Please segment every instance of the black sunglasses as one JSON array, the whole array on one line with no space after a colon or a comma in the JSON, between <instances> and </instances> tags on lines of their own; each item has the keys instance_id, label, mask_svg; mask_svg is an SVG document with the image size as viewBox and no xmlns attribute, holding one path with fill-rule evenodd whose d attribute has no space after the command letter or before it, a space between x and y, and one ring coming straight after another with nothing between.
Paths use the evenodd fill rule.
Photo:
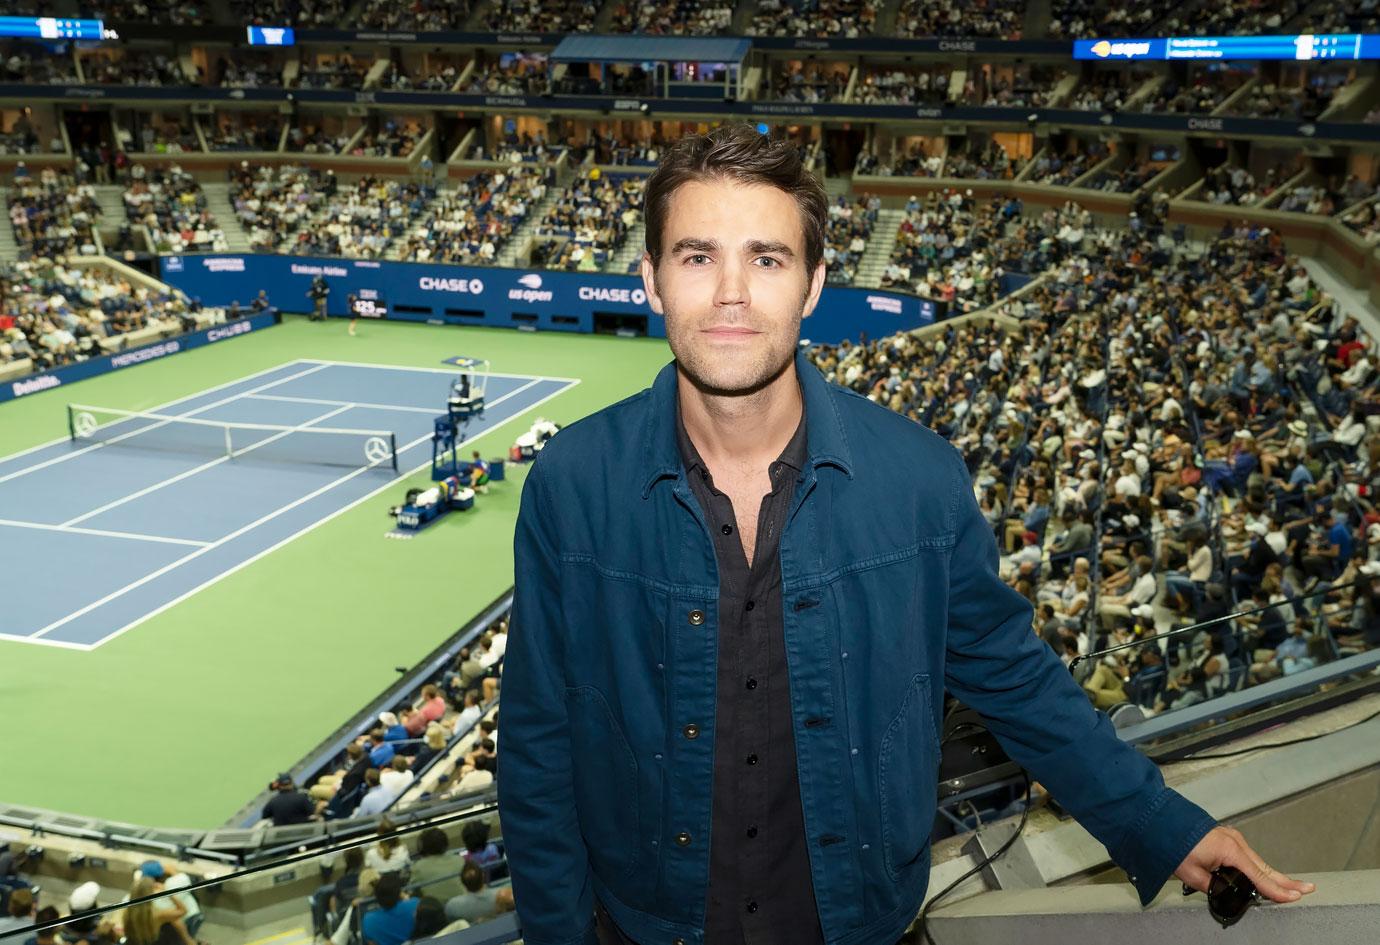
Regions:
<instances>
[{"instance_id":1,"label":"black sunglasses","mask_svg":"<svg viewBox=\"0 0 1380 945\"><path fill-rule=\"evenodd\" d=\"M1239 869L1229 866L1224 866L1212 871L1207 897L1210 915L1225 929L1236 923L1251 905L1259 899L1259 894L1255 886ZM1187 896L1197 891L1184 883L1183 894Z\"/></svg>"}]
</instances>

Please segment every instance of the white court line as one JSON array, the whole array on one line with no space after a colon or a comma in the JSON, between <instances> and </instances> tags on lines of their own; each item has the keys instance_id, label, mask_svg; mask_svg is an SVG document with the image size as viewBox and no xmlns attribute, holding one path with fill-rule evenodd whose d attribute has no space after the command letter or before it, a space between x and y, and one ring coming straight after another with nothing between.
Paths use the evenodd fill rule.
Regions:
<instances>
[{"instance_id":1,"label":"white court line","mask_svg":"<svg viewBox=\"0 0 1380 945\"><path fill-rule=\"evenodd\" d=\"M63 528L69 527L108 511L221 464L232 458L231 454L227 454L132 493L62 523ZM233 454L235 458L342 413L351 408L353 404L346 404L290 429L277 433Z\"/></svg>"},{"instance_id":2,"label":"white court line","mask_svg":"<svg viewBox=\"0 0 1380 945\"><path fill-rule=\"evenodd\" d=\"M360 468L313 491L198 550L167 565L46 626L32 635L35 641L71 621L225 543L375 467ZM393 485L399 480L415 474L431 464L429 459L423 463L401 475L394 477L358 499L311 523L268 548L242 561L133 621L94 644L81 645L93 650L181 601L303 535ZM458 448L511 422L574 385L567 385L489 428L457 444ZM544 378L534 378L526 384L494 401L494 406L538 383ZM430 439L432 434L428 433L403 446L398 452L403 452Z\"/></svg>"},{"instance_id":3,"label":"white court line","mask_svg":"<svg viewBox=\"0 0 1380 945\"><path fill-rule=\"evenodd\" d=\"M38 530L64 532L97 536L200 547L207 546L211 542L117 531L72 527L68 524L59 525L0 519L0 527L9 527Z\"/></svg>"},{"instance_id":4,"label":"white court line","mask_svg":"<svg viewBox=\"0 0 1380 945\"><path fill-rule=\"evenodd\" d=\"M0 632L0 640L6 640L37 645L89 652L94 649L96 645L74 643L65 641L37 639L25 636L3 632Z\"/></svg>"},{"instance_id":5,"label":"white court line","mask_svg":"<svg viewBox=\"0 0 1380 945\"><path fill-rule=\"evenodd\" d=\"M301 362L300 360L294 359L260 371L229 381L147 408L147 412L159 412L204 395L259 377ZM0 464L71 440L69 434L50 441L5 455L0 457Z\"/></svg>"},{"instance_id":6,"label":"white court line","mask_svg":"<svg viewBox=\"0 0 1380 945\"><path fill-rule=\"evenodd\" d=\"M248 399L322 405L339 405L375 409L419 413L435 416L440 416L438 409L373 403L356 401L350 402L335 400L263 394L247 395Z\"/></svg>"},{"instance_id":7,"label":"white court line","mask_svg":"<svg viewBox=\"0 0 1380 945\"><path fill-rule=\"evenodd\" d=\"M58 463L64 462L105 446L113 444L163 426L172 421L164 420L91 445L12 472L0 477L0 484ZM178 416L190 418L218 406L226 404L258 392L321 370L328 365L319 365L289 376L231 396L194 409Z\"/></svg>"},{"instance_id":8,"label":"white court line","mask_svg":"<svg viewBox=\"0 0 1380 945\"><path fill-rule=\"evenodd\" d=\"M308 358L297 359L304 363L312 363L367 368L456 375L461 369L457 366L442 368L409 366ZM527 378L539 380L561 381L571 384L578 384L580 379L553 376L481 371L486 376L522 379Z\"/></svg>"}]
</instances>

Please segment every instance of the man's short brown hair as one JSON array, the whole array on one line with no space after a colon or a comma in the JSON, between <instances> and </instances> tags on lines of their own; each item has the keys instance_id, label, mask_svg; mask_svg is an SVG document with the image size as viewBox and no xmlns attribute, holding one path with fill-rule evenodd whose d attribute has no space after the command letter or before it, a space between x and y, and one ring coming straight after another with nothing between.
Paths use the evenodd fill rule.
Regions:
<instances>
[{"instance_id":1,"label":"man's short brown hair","mask_svg":"<svg viewBox=\"0 0 1380 945\"><path fill-rule=\"evenodd\" d=\"M828 205L828 196L820 180L805 168L793 143L782 140L773 140L746 122L725 123L705 134L686 135L668 147L647 183L644 200L646 231L646 248L654 266L659 265L663 251L663 237L670 198L681 185L694 181L707 181L724 178L741 183L773 186L793 196L799 208L804 238L804 259L807 275L812 273L823 257Z\"/></svg>"}]
</instances>

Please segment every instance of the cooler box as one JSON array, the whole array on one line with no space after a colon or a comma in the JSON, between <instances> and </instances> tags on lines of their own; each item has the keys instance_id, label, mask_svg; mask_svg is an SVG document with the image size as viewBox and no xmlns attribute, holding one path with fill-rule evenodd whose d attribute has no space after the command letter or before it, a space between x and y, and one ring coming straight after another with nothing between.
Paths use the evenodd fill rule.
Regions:
<instances>
[{"instance_id":1,"label":"cooler box","mask_svg":"<svg viewBox=\"0 0 1380 945\"><path fill-rule=\"evenodd\" d=\"M503 481L505 477L504 467L505 461L501 458L493 458L488 461L490 466L489 473L489 480L492 482Z\"/></svg>"}]
</instances>

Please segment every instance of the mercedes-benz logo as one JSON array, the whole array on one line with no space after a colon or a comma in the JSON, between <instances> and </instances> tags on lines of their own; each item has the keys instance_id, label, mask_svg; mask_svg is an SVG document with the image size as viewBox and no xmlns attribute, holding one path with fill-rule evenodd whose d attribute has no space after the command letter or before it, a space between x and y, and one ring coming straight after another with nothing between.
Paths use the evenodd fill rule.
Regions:
<instances>
[{"instance_id":1,"label":"mercedes-benz logo","mask_svg":"<svg viewBox=\"0 0 1380 945\"><path fill-rule=\"evenodd\" d=\"M96 418L90 412L80 412L74 417L73 426L75 434L79 438L89 438L96 430L98 426Z\"/></svg>"},{"instance_id":2,"label":"mercedes-benz logo","mask_svg":"<svg viewBox=\"0 0 1380 945\"><path fill-rule=\"evenodd\" d=\"M371 465L391 460L392 454L392 448L388 441L381 437L375 436L369 438L366 442L364 448L365 457Z\"/></svg>"}]
</instances>

